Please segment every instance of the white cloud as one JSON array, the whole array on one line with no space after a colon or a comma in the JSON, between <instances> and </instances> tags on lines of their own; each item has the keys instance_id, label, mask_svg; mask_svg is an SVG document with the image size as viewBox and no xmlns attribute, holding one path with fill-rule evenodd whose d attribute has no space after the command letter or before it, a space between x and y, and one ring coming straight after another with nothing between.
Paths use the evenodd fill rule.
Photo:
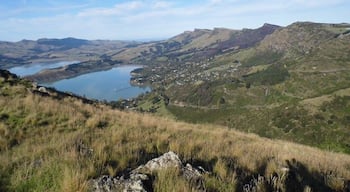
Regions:
<instances>
[{"instance_id":1,"label":"white cloud","mask_svg":"<svg viewBox=\"0 0 350 192\"><path fill-rule=\"evenodd\" d=\"M327 9L335 4L345 3L345 0L263 0L254 0L250 1L242 0L209 0L198 3L182 3L178 1L162 0L135 0L131 1L125 1L109 7L105 6L95 7L84 5L77 7L79 5L66 5L71 11L64 10L62 5L54 7L39 7L29 11L18 8L17 12L11 13L0 13L0 38L17 39L27 38L34 39L42 37L64 37L71 36L80 38L95 39L130 39L163 37L171 35L175 35L183 31L195 28L211 28L215 27L240 28L246 27L251 28L260 26L266 22L283 25L291 23L300 20L309 20L317 22L328 19L312 13L326 12L323 10L335 10L333 9ZM327 11L331 13L326 17L335 18L344 22L350 22L346 18L350 17L348 12L344 12L339 16L338 12ZM51 15L34 15L30 17L23 17L22 13L34 13L35 11L43 10L55 12Z\"/></svg>"},{"instance_id":2,"label":"white cloud","mask_svg":"<svg viewBox=\"0 0 350 192\"><path fill-rule=\"evenodd\" d=\"M33 6L27 5L29 6L18 7L14 9L10 9L5 7L0 7L0 18L8 18L12 17L23 18L29 18L25 16L22 15L28 15L26 14L34 15L30 17L40 17L44 14L49 15L60 14L74 10L86 9L85 8L89 5L87 4L71 4L69 5L49 6L45 6L41 7L37 6Z\"/></svg>"},{"instance_id":3,"label":"white cloud","mask_svg":"<svg viewBox=\"0 0 350 192\"><path fill-rule=\"evenodd\" d=\"M225 4L229 4L236 3L240 1L246 3L247 3L247 1L237 0L208 0L208 4L211 5L216 5Z\"/></svg>"},{"instance_id":4,"label":"white cloud","mask_svg":"<svg viewBox=\"0 0 350 192\"><path fill-rule=\"evenodd\" d=\"M289 4L292 5L304 6L311 7L316 7L332 5L336 5L341 3L345 1L343 0L289 0Z\"/></svg>"},{"instance_id":5,"label":"white cloud","mask_svg":"<svg viewBox=\"0 0 350 192\"><path fill-rule=\"evenodd\" d=\"M144 3L141 1L130 1L130 2L118 4L115 5L115 8L120 10L127 11L133 10L143 7Z\"/></svg>"},{"instance_id":6,"label":"white cloud","mask_svg":"<svg viewBox=\"0 0 350 192\"><path fill-rule=\"evenodd\" d=\"M92 8L81 11L81 12L77 15L82 17L99 16L112 16L126 14L131 13L129 12L134 11L142 8L146 5L143 2L139 1L128 1L130 2L116 4L114 7L110 8Z\"/></svg>"},{"instance_id":7,"label":"white cloud","mask_svg":"<svg viewBox=\"0 0 350 192\"><path fill-rule=\"evenodd\" d=\"M223 0L209 0L209 3L212 4L219 4L223 2Z\"/></svg>"},{"instance_id":8,"label":"white cloud","mask_svg":"<svg viewBox=\"0 0 350 192\"><path fill-rule=\"evenodd\" d=\"M152 7L155 9L159 9L170 8L173 4L173 3L166 1L155 1L153 2L152 3Z\"/></svg>"}]
</instances>

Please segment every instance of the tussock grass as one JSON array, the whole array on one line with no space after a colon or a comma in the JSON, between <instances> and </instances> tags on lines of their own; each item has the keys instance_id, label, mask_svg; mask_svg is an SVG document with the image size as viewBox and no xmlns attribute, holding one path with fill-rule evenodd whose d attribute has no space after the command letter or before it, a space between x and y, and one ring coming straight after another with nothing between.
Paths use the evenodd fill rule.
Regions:
<instances>
[{"instance_id":1,"label":"tussock grass","mask_svg":"<svg viewBox=\"0 0 350 192\"><path fill-rule=\"evenodd\" d=\"M197 125L180 122L174 120L143 114L113 110L107 106L96 104L92 105L84 104L80 101L72 98L68 98L59 101L48 97L42 97L29 93L24 85L19 84L13 89L5 84L11 95L0 95L0 117L0 182L2 191L86 191L88 187L88 180L106 174L114 176L129 168L134 168L157 156L170 150L178 153L184 162L202 166L212 173L205 176L205 182L209 191L242 191L244 186L259 175L266 180L256 180L260 187L273 182L277 185L283 183L282 179L275 179L283 176L283 168L303 169L307 184L311 185L321 181L325 186L335 190L342 190L346 181L350 179L350 159L348 155L323 151L310 147L278 140L272 140L214 125ZM154 185L156 191L188 191L192 191L191 186L178 176L176 170L166 170L156 174L156 179Z\"/></svg>"},{"instance_id":2,"label":"tussock grass","mask_svg":"<svg viewBox=\"0 0 350 192\"><path fill-rule=\"evenodd\" d=\"M175 192L179 191L186 192L191 192L196 190L192 189L191 188L184 178L180 177L180 175L179 170L173 169L169 169L167 170L162 170L157 173L157 175L154 188L155 191L164 192Z\"/></svg>"}]
</instances>

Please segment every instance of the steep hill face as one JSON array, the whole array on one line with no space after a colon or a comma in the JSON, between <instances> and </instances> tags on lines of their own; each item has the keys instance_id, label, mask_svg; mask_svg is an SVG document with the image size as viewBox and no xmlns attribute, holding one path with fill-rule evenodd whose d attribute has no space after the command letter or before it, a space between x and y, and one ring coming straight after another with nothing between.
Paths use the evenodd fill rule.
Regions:
<instances>
[{"instance_id":1,"label":"steep hill face","mask_svg":"<svg viewBox=\"0 0 350 192\"><path fill-rule=\"evenodd\" d=\"M193 31L186 31L169 39L171 41L176 41L181 43L186 44L190 43L193 39L199 38L200 36L207 35L211 33L211 30L207 29L196 29ZM222 29L229 33L232 32L231 30L227 29Z\"/></svg>"},{"instance_id":2,"label":"steep hill face","mask_svg":"<svg viewBox=\"0 0 350 192\"><path fill-rule=\"evenodd\" d=\"M284 141L261 138L255 135L241 133L221 126L209 125L195 125L135 112L122 112L100 103L84 100L50 90L33 86L29 81L20 79L6 71L0 69L0 191L93 191L98 186L108 187L147 178L147 183L133 183L134 186L146 185L148 191L239 191L349 191L350 159L348 155L329 152ZM174 152L179 155L174 162L165 157ZM189 172L196 176L193 180L189 179ZM168 167L162 163L176 164ZM164 154L161 158L153 159Z\"/></svg>"},{"instance_id":3,"label":"steep hill face","mask_svg":"<svg viewBox=\"0 0 350 192\"><path fill-rule=\"evenodd\" d=\"M195 29L193 32L189 31L183 33L168 40L171 41L175 41L180 43L184 45L184 49L193 49L214 48L218 48L222 51L226 49L232 48L239 49L244 48L251 47L263 39L268 35L274 32L275 30L281 28L278 26L269 24L265 24L261 27L256 29L252 29L234 30L222 28L216 28L212 30Z\"/></svg>"},{"instance_id":4,"label":"steep hill face","mask_svg":"<svg viewBox=\"0 0 350 192\"><path fill-rule=\"evenodd\" d=\"M269 50L277 52L281 52L285 54L290 57L293 57L308 54L312 51L318 49L323 44L327 42L332 41L338 37L348 34L350 25L340 24L327 24L319 23L301 22L297 22L277 31L273 34L268 36L261 43L257 48L260 51L264 51Z\"/></svg>"},{"instance_id":5,"label":"steep hill face","mask_svg":"<svg viewBox=\"0 0 350 192\"><path fill-rule=\"evenodd\" d=\"M236 34L233 35L228 41L219 43L219 47L225 49L229 49L233 47L237 49L243 49L252 47L258 43L266 37L276 31L276 30L282 28L279 26L269 24L265 24L261 27L256 29L244 29Z\"/></svg>"},{"instance_id":6,"label":"steep hill face","mask_svg":"<svg viewBox=\"0 0 350 192\"><path fill-rule=\"evenodd\" d=\"M175 62L180 61L191 61L195 60L198 61L210 58L223 52L231 51L251 47L255 45L267 36L281 27L274 25L266 24L258 29L250 29L236 30L221 28L216 28L212 30L206 29L196 29L193 31L187 31L183 33L164 41L139 46L119 52L113 55L112 58L117 59L121 58L130 60L133 62L145 64L155 62L159 62L170 61ZM128 58L124 56L128 54Z\"/></svg>"}]
</instances>

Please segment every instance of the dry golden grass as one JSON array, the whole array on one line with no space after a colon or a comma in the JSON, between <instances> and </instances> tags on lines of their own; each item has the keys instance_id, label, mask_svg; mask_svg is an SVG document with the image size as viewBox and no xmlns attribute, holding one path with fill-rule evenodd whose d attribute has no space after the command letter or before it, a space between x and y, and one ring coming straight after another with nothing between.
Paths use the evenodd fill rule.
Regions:
<instances>
[{"instance_id":1,"label":"dry golden grass","mask_svg":"<svg viewBox=\"0 0 350 192\"><path fill-rule=\"evenodd\" d=\"M196 190L191 189L191 188L185 179L181 178L180 175L179 170L173 169L169 169L167 170L163 170L158 172L157 174L157 178L155 182L154 190L156 191L163 192L179 192L177 191L186 192L191 192Z\"/></svg>"},{"instance_id":2,"label":"dry golden grass","mask_svg":"<svg viewBox=\"0 0 350 192\"><path fill-rule=\"evenodd\" d=\"M85 191L88 187L88 180L103 174L108 174L113 176L129 167L134 168L155 156L171 150L179 154L183 161L193 163L200 161L208 168L212 169L214 175L207 178L211 186L221 191L230 190L239 183L239 177L236 172L237 167L251 174L258 174L269 178L274 172L281 176L284 168L289 166L287 162L295 160L301 165L305 166L311 175L321 175L331 189L342 189L345 181L350 179L350 159L348 155L329 152L318 149L284 141L262 138L252 134L246 134L215 125L195 125L149 115L113 110L106 106L97 104L93 105L84 104L78 100L69 98L59 101L46 97L40 97L27 92L25 88L17 86L15 97L0 96L0 116L9 115L0 121L0 176L1 190L14 191L20 191L26 189L40 191ZM170 172L160 172L155 183L155 188L160 191L165 190L170 186L176 185L179 190L191 190L180 177L173 181L165 178L176 173ZM234 167L228 164L228 159L234 163Z\"/></svg>"},{"instance_id":3,"label":"dry golden grass","mask_svg":"<svg viewBox=\"0 0 350 192\"><path fill-rule=\"evenodd\" d=\"M192 32L191 36L197 36L197 38L194 38L192 42L186 45L183 49L199 48L200 49L206 47L207 47L220 41L225 41L229 40L232 36L234 34L238 32L229 29L221 28L217 28L213 30L200 29L196 31ZM182 41L178 39L179 43L180 42Z\"/></svg>"}]
</instances>

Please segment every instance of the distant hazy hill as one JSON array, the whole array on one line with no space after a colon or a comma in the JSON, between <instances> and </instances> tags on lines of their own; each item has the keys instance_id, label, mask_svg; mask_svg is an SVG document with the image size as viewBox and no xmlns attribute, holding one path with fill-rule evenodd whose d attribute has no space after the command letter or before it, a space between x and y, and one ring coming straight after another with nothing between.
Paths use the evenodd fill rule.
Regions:
<instances>
[{"instance_id":1,"label":"distant hazy hill","mask_svg":"<svg viewBox=\"0 0 350 192\"><path fill-rule=\"evenodd\" d=\"M66 60L77 60L81 61L94 60L109 59L106 56L109 52L118 50L125 47L134 45L138 44L137 42L127 41L118 41L96 40L91 41L87 40L73 38L55 39L40 39L36 41L28 40L24 40L17 42L0 42L0 68L7 68L15 66L32 62L51 62L57 60L65 61Z\"/></svg>"},{"instance_id":2,"label":"distant hazy hill","mask_svg":"<svg viewBox=\"0 0 350 192\"><path fill-rule=\"evenodd\" d=\"M242 49L254 46L268 35L281 27L274 25L266 24L258 29L250 29L236 30L221 28L216 28L212 30L206 29L196 29L193 31L187 31L169 39L164 41L147 44L145 44L119 52L113 55L112 58L117 59L122 59L144 64L143 62L163 60L176 60L185 58L193 55L193 60L198 60L212 57L223 52L233 50ZM156 58L161 56L163 58Z\"/></svg>"},{"instance_id":3,"label":"distant hazy hill","mask_svg":"<svg viewBox=\"0 0 350 192\"><path fill-rule=\"evenodd\" d=\"M273 33L276 29L280 28L279 26L267 24L265 24L261 27L256 29L252 29L234 30L222 28L216 28L213 30L207 30L195 29L193 32L189 31L183 33L168 40L170 41L174 41L178 42L182 44L187 48L196 48L198 49L207 47L210 48L214 48L227 49L232 47L241 48L245 48L250 47L254 45L258 42L265 38L266 35Z\"/></svg>"},{"instance_id":4,"label":"distant hazy hill","mask_svg":"<svg viewBox=\"0 0 350 192\"><path fill-rule=\"evenodd\" d=\"M84 45L88 45L91 43L87 40L71 38L65 38L63 39L41 39L37 40L37 44L42 45L52 46L60 50L65 50L74 48L78 48Z\"/></svg>"}]
</instances>

